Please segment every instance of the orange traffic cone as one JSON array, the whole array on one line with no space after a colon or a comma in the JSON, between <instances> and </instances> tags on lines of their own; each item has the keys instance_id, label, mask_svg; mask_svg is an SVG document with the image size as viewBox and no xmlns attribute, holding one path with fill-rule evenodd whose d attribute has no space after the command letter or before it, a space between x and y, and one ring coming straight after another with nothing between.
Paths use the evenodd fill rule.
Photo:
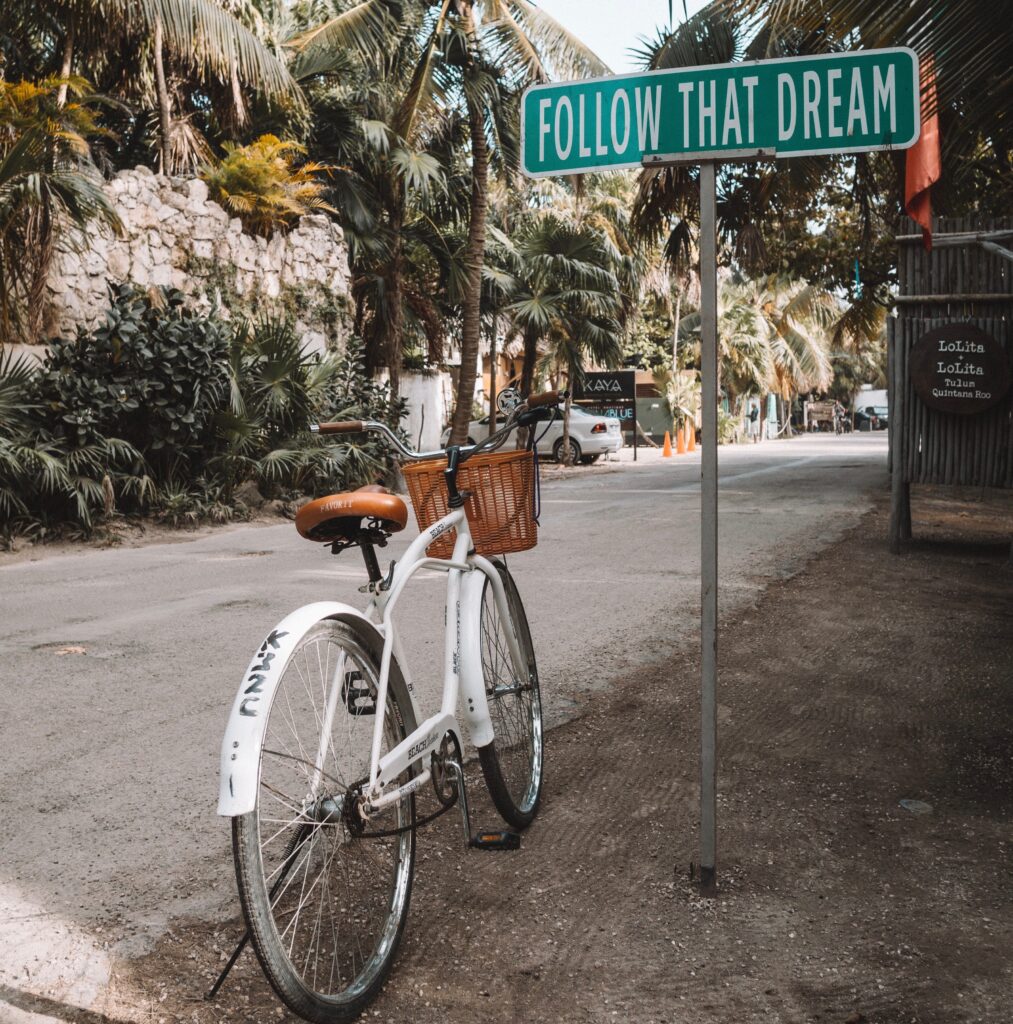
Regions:
<instances>
[{"instance_id":1,"label":"orange traffic cone","mask_svg":"<svg viewBox=\"0 0 1013 1024\"><path fill-rule=\"evenodd\" d=\"M670 434L667 430L665 433L664 439L662 456L667 458L672 456L672 448Z\"/></svg>"},{"instance_id":2,"label":"orange traffic cone","mask_svg":"<svg viewBox=\"0 0 1013 1024\"><path fill-rule=\"evenodd\" d=\"M677 443L676 450L677 454L685 454L687 450L686 445L686 437L685 430L680 427L677 431Z\"/></svg>"},{"instance_id":3,"label":"orange traffic cone","mask_svg":"<svg viewBox=\"0 0 1013 1024\"><path fill-rule=\"evenodd\" d=\"M695 451L695 425L691 422L687 422L687 451L691 452Z\"/></svg>"}]
</instances>

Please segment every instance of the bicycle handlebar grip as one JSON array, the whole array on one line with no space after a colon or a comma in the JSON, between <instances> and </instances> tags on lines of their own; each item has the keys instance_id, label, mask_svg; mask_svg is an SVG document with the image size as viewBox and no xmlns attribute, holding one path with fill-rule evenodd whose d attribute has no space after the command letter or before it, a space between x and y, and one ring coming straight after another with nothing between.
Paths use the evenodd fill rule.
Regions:
<instances>
[{"instance_id":1,"label":"bicycle handlebar grip","mask_svg":"<svg viewBox=\"0 0 1013 1024\"><path fill-rule=\"evenodd\" d=\"M553 390L530 396L527 400L527 407L531 409L546 406L557 405L566 398L567 391Z\"/></svg>"},{"instance_id":2,"label":"bicycle handlebar grip","mask_svg":"<svg viewBox=\"0 0 1013 1024\"><path fill-rule=\"evenodd\" d=\"M364 425L363 421L346 421L322 423L316 425L314 432L325 434L332 434L358 432L364 431Z\"/></svg>"}]
</instances>

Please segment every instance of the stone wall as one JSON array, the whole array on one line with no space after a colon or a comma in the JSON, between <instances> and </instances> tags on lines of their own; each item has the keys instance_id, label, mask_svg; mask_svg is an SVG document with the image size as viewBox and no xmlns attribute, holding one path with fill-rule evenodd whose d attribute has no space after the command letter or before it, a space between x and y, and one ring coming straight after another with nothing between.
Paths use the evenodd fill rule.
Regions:
<instances>
[{"instance_id":1,"label":"stone wall","mask_svg":"<svg viewBox=\"0 0 1013 1024\"><path fill-rule=\"evenodd\" d=\"M269 312L290 316L307 345L319 349L342 341L348 331L349 316L347 251L340 228L324 215L304 216L292 231L268 239L243 233L241 222L208 197L208 187L202 180L161 177L142 167L117 173L104 187L122 221L124 232L118 237L107 229L91 228L78 252L68 246L59 250L50 275L46 336L72 335L77 324L94 325L108 306L107 282L171 286L191 296L198 307L220 306L226 316L254 316Z\"/></svg>"}]
</instances>

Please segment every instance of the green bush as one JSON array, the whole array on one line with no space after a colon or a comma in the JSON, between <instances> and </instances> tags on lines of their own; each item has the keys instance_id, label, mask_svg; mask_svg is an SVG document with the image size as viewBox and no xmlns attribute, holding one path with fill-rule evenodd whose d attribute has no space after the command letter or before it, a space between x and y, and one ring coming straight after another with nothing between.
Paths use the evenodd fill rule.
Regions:
<instances>
[{"instance_id":1,"label":"green bush","mask_svg":"<svg viewBox=\"0 0 1013 1024\"><path fill-rule=\"evenodd\" d=\"M0 356L0 540L8 544L16 535L86 534L117 512L147 512L172 525L190 525L207 520L221 522L246 513L233 496L238 485L253 479L265 494L282 497L347 489L381 476L393 460L389 451L369 436L336 442L309 432L311 421L348 418L382 420L396 428L405 412L404 400L391 401L388 386L372 381L365 372L360 341L352 339L344 353L309 353L287 322L269 319L233 328L217 316L187 312L180 292L145 292L126 286L116 291L103 325L56 343L42 367Z\"/></svg>"},{"instance_id":2,"label":"green bush","mask_svg":"<svg viewBox=\"0 0 1013 1024\"><path fill-rule=\"evenodd\" d=\"M46 409L37 402L39 370L25 359L0 355L0 541L7 547L18 534L44 539L52 533L89 533L98 519L112 512L118 498L139 507L152 494L153 484L136 449L125 441L93 434L84 444L53 434Z\"/></svg>"},{"instance_id":3,"label":"green bush","mask_svg":"<svg viewBox=\"0 0 1013 1024\"><path fill-rule=\"evenodd\" d=\"M182 458L198 468L217 446L214 418L228 391L226 364L229 347L229 327L218 318L186 311L183 294L175 290L145 291L125 284L117 289L103 324L89 331L80 328L75 339L54 341L37 382L38 401L49 415L55 433L75 445L88 445L99 437L118 437L133 445L160 476Z\"/></svg>"},{"instance_id":4,"label":"green bush","mask_svg":"<svg viewBox=\"0 0 1013 1024\"><path fill-rule=\"evenodd\" d=\"M209 467L228 489L252 478L268 493L291 491L321 492L357 486L382 474L392 462L390 450L372 436L337 442L309 433L310 422L343 419L379 419L397 428L407 409L403 399L391 402L388 385L374 382L366 372L360 340L351 338L343 353L311 353L303 348L289 322L268 318L253 325L244 323L235 333L229 354L230 404L218 415L218 425L228 445Z\"/></svg>"},{"instance_id":5,"label":"green bush","mask_svg":"<svg viewBox=\"0 0 1013 1024\"><path fill-rule=\"evenodd\" d=\"M321 198L327 185L315 175L330 169L321 164L306 162L296 167L296 160L305 154L305 148L296 142L281 140L267 133L245 147L228 142L224 144L226 155L218 165L202 168L201 175L208 184L211 196L231 213L239 217L247 231L269 237L278 229L290 227L303 215L314 211L337 212Z\"/></svg>"}]
</instances>

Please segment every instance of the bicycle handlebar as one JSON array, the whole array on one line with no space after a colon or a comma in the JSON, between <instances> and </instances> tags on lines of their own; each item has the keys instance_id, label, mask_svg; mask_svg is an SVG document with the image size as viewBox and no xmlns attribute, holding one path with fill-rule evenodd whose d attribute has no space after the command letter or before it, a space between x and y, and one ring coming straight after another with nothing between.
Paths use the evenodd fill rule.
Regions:
<instances>
[{"instance_id":1,"label":"bicycle handlebar","mask_svg":"<svg viewBox=\"0 0 1013 1024\"><path fill-rule=\"evenodd\" d=\"M390 445L404 457L413 460L441 458L446 455L446 449L418 453L408 448L387 425L381 422L355 420L310 424L310 432L322 434L335 434L372 431L382 434ZM549 391L532 396L512 412L503 428L476 445L461 447L461 462L480 451L492 451L501 446L510 432L524 423L519 422L520 415L530 410L541 409L557 405L567 397L568 391Z\"/></svg>"},{"instance_id":2,"label":"bicycle handlebar","mask_svg":"<svg viewBox=\"0 0 1013 1024\"><path fill-rule=\"evenodd\" d=\"M568 391L551 390L542 393L530 396L527 400L526 404L529 409L552 405L557 405L567 397Z\"/></svg>"},{"instance_id":3,"label":"bicycle handlebar","mask_svg":"<svg viewBox=\"0 0 1013 1024\"><path fill-rule=\"evenodd\" d=\"M353 432L361 432L365 429L365 421L348 421L328 422L317 424L311 424L310 429L312 433L331 434Z\"/></svg>"}]
</instances>

